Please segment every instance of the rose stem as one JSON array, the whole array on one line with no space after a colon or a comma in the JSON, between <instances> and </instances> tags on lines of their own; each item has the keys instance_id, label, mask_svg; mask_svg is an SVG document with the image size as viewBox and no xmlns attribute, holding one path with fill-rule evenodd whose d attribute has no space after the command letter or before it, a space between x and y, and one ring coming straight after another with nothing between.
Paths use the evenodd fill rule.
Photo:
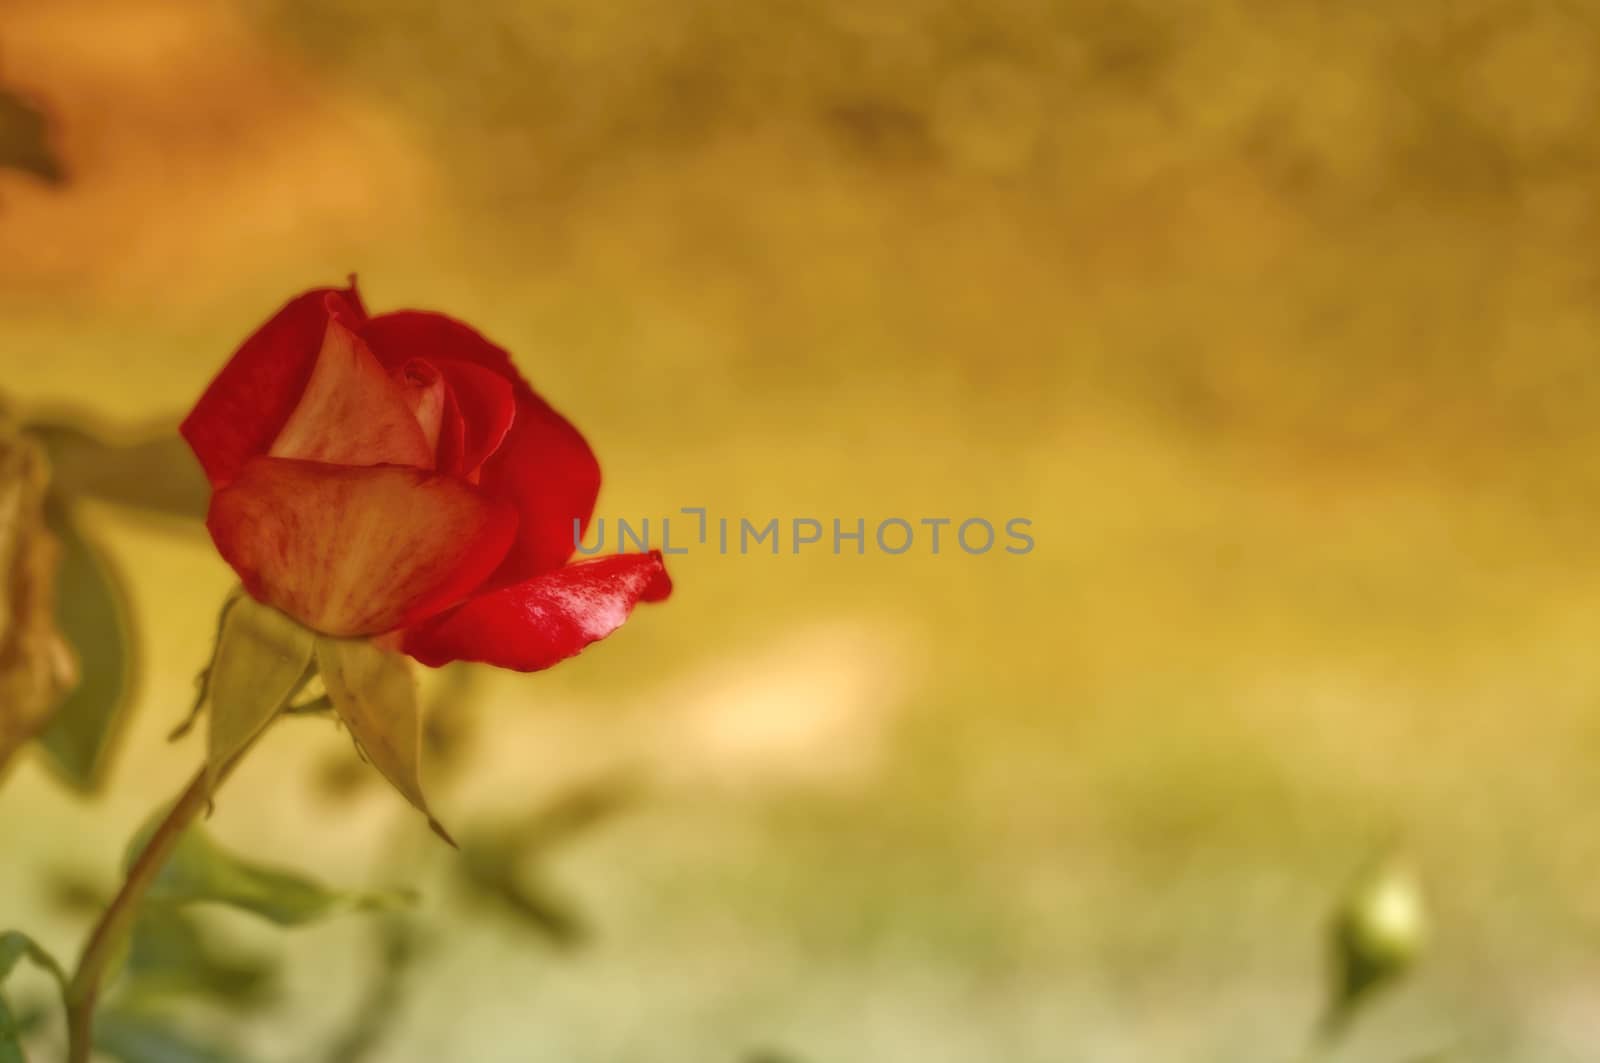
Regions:
<instances>
[{"instance_id":1,"label":"rose stem","mask_svg":"<svg viewBox=\"0 0 1600 1063\"><path fill-rule=\"evenodd\" d=\"M102 981L111 962L128 933L138 913L140 901L162 869L186 829L209 803L210 795L248 750L248 745L223 766L209 792L204 764L156 829L129 870L122 886L101 916L85 946L65 996L68 1030L68 1063L89 1063L93 1047L94 1016Z\"/></svg>"}]
</instances>

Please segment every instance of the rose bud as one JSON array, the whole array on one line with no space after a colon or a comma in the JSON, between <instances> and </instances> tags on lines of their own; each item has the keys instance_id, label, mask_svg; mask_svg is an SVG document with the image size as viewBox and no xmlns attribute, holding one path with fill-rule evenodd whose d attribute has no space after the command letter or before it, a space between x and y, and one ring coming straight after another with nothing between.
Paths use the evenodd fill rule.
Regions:
<instances>
[{"instance_id":1,"label":"rose bud","mask_svg":"<svg viewBox=\"0 0 1600 1063\"><path fill-rule=\"evenodd\" d=\"M430 666L466 659L528 672L548 667L619 628L638 602L664 600L672 588L658 551L572 561L576 538L591 517L600 482L599 465L581 434L528 386L506 352L463 323L437 313L404 311L368 316L353 283L346 289L316 289L293 299L243 343L181 426L214 489L206 521L214 541L251 596L321 634L341 638L375 636Z\"/></svg>"}]
</instances>

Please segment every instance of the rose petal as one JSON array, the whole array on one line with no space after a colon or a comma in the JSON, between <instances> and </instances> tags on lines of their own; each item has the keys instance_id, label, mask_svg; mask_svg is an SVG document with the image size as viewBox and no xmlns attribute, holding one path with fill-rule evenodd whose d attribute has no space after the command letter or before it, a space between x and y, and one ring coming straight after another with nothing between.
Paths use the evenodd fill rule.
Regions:
<instances>
[{"instance_id":1,"label":"rose petal","mask_svg":"<svg viewBox=\"0 0 1600 1063\"><path fill-rule=\"evenodd\" d=\"M471 362L500 374L512 383L516 402L516 417L502 444L483 465L479 482L486 492L514 504L520 517L519 536L493 582L504 584L515 583L564 563L574 552L573 521L579 521L580 536L591 518L601 479L598 463L581 434L531 389L512 364L509 354L463 323L438 313L404 311L376 316L367 323L364 334L380 360L391 366L413 357Z\"/></svg>"},{"instance_id":2,"label":"rose petal","mask_svg":"<svg viewBox=\"0 0 1600 1063\"><path fill-rule=\"evenodd\" d=\"M637 603L665 600L673 589L659 552L607 556L568 565L520 583L473 597L456 609L405 632L403 650L424 664L437 667L453 660L476 661L525 672L541 670L573 655L621 627Z\"/></svg>"},{"instance_id":3,"label":"rose petal","mask_svg":"<svg viewBox=\"0 0 1600 1063\"><path fill-rule=\"evenodd\" d=\"M511 381L490 369L464 361L441 359L431 363L447 383L451 406L447 406L446 421L447 427L439 454L439 468L466 479L475 477L485 460L498 450L514 422L516 407Z\"/></svg>"},{"instance_id":4,"label":"rose petal","mask_svg":"<svg viewBox=\"0 0 1600 1063\"><path fill-rule=\"evenodd\" d=\"M298 404L271 446L269 456L356 466L394 464L433 468L434 453L406 388L377 361L365 344L335 313L329 321L318 359ZM437 428L442 392L431 415Z\"/></svg>"},{"instance_id":5,"label":"rose petal","mask_svg":"<svg viewBox=\"0 0 1600 1063\"><path fill-rule=\"evenodd\" d=\"M532 391L518 400L516 419L501 448L484 464L478 482L489 495L509 502L519 511L520 535L494 579L498 584L518 581L562 565L573 553L592 516L600 484L600 466L581 434Z\"/></svg>"},{"instance_id":6,"label":"rose petal","mask_svg":"<svg viewBox=\"0 0 1600 1063\"><path fill-rule=\"evenodd\" d=\"M265 453L297 406L321 350L329 317L327 307L331 298L357 325L367 318L353 280L347 289L316 288L293 299L246 340L218 374L180 428L213 485L220 486L230 481L247 460Z\"/></svg>"},{"instance_id":7,"label":"rose petal","mask_svg":"<svg viewBox=\"0 0 1600 1063\"><path fill-rule=\"evenodd\" d=\"M515 535L515 512L456 479L400 465L352 467L276 458L258 458L246 463L232 483L214 495L207 523L217 547L252 595L323 633L338 636L368 635L415 623L462 600L498 566Z\"/></svg>"},{"instance_id":8,"label":"rose petal","mask_svg":"<svg viewBox=\"0 0 1600 1063\"><path fill-rule=\"evenodd\" d=\"M479 365L510 381L526 386L507 351L489 341L470 326L445 314L428 311L403 310L377 315L367 320L361 331L378 358L391 370L414 358L457 360Z\"/></svg>"}]
</instances>

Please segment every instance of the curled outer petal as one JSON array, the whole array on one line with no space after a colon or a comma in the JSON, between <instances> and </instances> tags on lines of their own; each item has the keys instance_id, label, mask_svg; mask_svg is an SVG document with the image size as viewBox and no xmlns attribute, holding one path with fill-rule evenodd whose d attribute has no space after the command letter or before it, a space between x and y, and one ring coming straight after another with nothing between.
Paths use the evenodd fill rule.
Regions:
<instances>
[{"instance_id":1,"label":"curled outer petal","mask_svg":"<svg viewBox=\"0 0 1600 1063\"><path fill-rule=\"evenodd\" d=\"M413 624L463 600L500 564L515 535L515 512L457 479L406 466L349 467L278 458L257 458L246 464L231 484L215 493L206 522L220 553L239 574L248 592L321 633L344 637L370 635Z\"/></svg>"},{"instance_id":2,"label":"curled outer petal","mask_svg":"<svg viewBox=\"0 0 1600 1063\"><path fill-rule=\"evenodd\" d=\"M435 451L419 418L429 405L429 388L413 385L403 376L391 376L366 347L365 343L336 315L329 320L318 357L301 398L269 450L270 456L355 466L394 464L433 468ZM431 418L436 438L440 411L434 409Z\"/></svg>"},{"instance_id":3,"label":"curled outer petal","mask_svg":"<svg viewBox=\"0 0 1600 1063\"><path fill-rule=\"evenodd\" d=\"M298 405L319 356L328 324L330 303L357 326L367 319L353 281L346 289L313 289L291 300L242 344L208 387L179 430L194 451L211 483L219 487L231 481L247 460L266 453Z\"/></svg>"},{"instance_id":4,"label":"curled outer petal","mask_svg":"<svg viewBox=\"0 0 1600 1063\"><path fill-rule=\"evenodd\" d=\"M475 661L525 672L541 670L575 654L621 627L637 603L667 599L673 587L658 550L645 554L613 555L574 563L521 582L471 598L460 607L404 632L403 650L426 665L439 666L453 660Z\"/></svg>"}]
</instances>

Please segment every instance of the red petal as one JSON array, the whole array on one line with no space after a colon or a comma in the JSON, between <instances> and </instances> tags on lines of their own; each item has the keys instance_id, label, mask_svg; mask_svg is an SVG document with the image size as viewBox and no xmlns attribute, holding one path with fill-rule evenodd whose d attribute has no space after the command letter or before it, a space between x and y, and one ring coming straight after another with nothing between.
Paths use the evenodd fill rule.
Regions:
<instances>
[{"instance_id":1,"label":"red petal","mask_svg":"<svg viewBox=\"0 0 1600 1063\"><path fill-rule=\"evenodd\" d=\"M370 319L364 333L379 358L391 366L413 357L436 360L454 359L485 367L511 380L516 400L516 417L502 444L483 465L479 483L485 491L516 506L520 520L519 536L494 582L515 583L564 563L574 552L573 521L578 520L580 537L592 514L600 482L599 464L581 434L531 389L516 370L507 352L464 324L441 314L404 310Z\"/></svg>"},{"instance_id":2,"label":"red petal","mask_svg":"<svg viewBox=\"0 0 1600 1063\"><path fill-rule=\"evenodd\" d=\"M405 632L403 650L424 664L437 667L453 660L477 661L525 672L541 670L575 654L621 627L637 603L665 600L673 589L659 551L646 554L614 555L570 564L526 581L471 598L459 608Z\"/></svg>"},{"instance_id":3,"label":"red petal","mask_svg":"<svg viewBox=\"0 0 1600 1063\"><path fill-rule=\"evenodd\" d=\"M336 314L328 323L320 353L300 400L270 448L269 456L356 466L391 464L433 468L434 456L407 389L385 370L364 343ZM434 423L437 427L438 407L434 408Z\"/></svg>"},{"instance_id":4,"label":"red petal","mask_svg":"<svg viewBox=\"0 0 1600 1063\"><path fill-rule=\"evenodd\" d=\"M453 412L447 412L446 421L454 420L453 428L441 438L449 441L442 446L439 457L439 469L466 478L474 476L485 461L500 448L514 421L516 410L512 384L508 379L490 370L469 362L441 359L431 363L447 383L454 406Z\"/></svg>"},{"instance_id":5,"label":"red petal","mask_svg":"<svg viewBox=\"0 0 1600 1063\"><path fill-rule=\"evenodd\" d=\"M510 502L519 512L520 534L495 578L496 583L515 582L558 567L567 561L588 525L600 486L599 464L581 434L532 391L518 399L516 419L502 446L484 465L478 482L489 495Z\"/></svg>"},{"instance_id":6,"label":"red petal","mask_svg":"<svg viewBox=\"0 0 1600 1063\"><path fill-rule=\"evenodd\" d=\"M213 495L207 524L221 554L237 572L252 595L317 630L335 636L368 635L415 623L461 601L497 567L515 535L515 513L459 480L404 466L349 467L277 458L258 458L246 463L233 482Z\"/></svg>"},{"instance_id":7,"label":"red petal","mask_svg":"<svg viewBox=\"0 0 1600 1063\"><path fill-rule=\"evenodd\" d=\"M297 296L247 339L214 379L180 428L214 486L229 482L248 459L265 453L297 405L321 350L328 321L327 305L331 297L357 323L365 321L366 315L353 281L348 289L316 289Z\"/></svg>"}]
</instances>

